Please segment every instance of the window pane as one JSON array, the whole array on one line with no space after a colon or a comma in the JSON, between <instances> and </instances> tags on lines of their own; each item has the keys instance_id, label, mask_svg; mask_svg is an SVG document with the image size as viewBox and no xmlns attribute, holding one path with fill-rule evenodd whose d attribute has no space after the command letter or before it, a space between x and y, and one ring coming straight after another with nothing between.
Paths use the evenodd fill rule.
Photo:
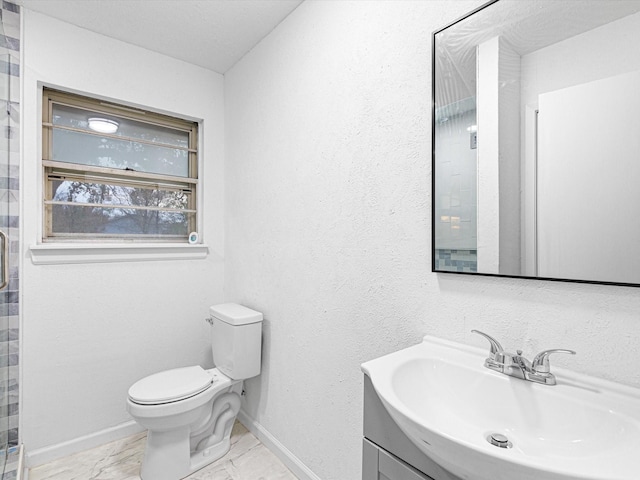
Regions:
<instances>
[{"instance_id":1,"label":"window pane","mask_svg":"<svg viewBox=\"0 0 640 480\"><path fill-rule=\"evenodd\" d=\"M65 130L53 129L53 136L52 160L70 163L120 169L131 169L136 171L169 175L183 177L189 177L189 165L188 152L185 150L161 147L124 140L120 140Z\"/></svg>"},{"instance_id":2,"label":"window pane","mask_svg":"<svg viewBox=\"0 0 640 480\"><path fill-rule=\"evenodd\" d=\"M64 180L52 180L53 190L52 200L79 203L89 203L109 205L165 208L178 209L188 209L190 193L180 190L123 186L115 184L98 183Z\"/></svg>"},{"instance_id":3,"label":"window pane","mask_svg":"<svg viewBox=\"0 0 640 480\"><path fill-rule=\"evenodd\" d=\"M179 190L134 187L64 180L52 182L54 201L73 202L77 205L58 205L48 206L52 213L52 234L71 233L88 233L110 235L173 235L188 236L190 222L193 218L191 213L154 210L148 208L188 209L190 193ZM139 207L143 208L114 208L113 205ZM101 204L106 206L102 207L87 204Z\"/></svg>"},{"instance_id":4,"label":"window pane","mask_svg":"<svg viewBox=\"0 0 640 480\"><path fill-rule=\"evenodd\" d=\"M113 122L113 126L117 130L111 135L123 136L148 141L161 143L184 148L189 148L189 133L171 128L158 126L142 122L103 113L94 112L64 105L53 104L53 124L85 130L89 132L93 131L89 125L89 119L105 119Z\"/></svg>"},{"instance_id":5,"label":"window pane","mask_svg":"<svg viewBox=\"0 0 640 480\"><path fill-rule=\"evenodd\" d=\"M191 213L179 213L154 210L139 210L119 208L105 208L82 205L49 205L52 212L52 231L53 235L78 233L102 235L124 236L128 235L163 236L167 235L184 237L188 236Z\"/></svg>"}]
</instances>

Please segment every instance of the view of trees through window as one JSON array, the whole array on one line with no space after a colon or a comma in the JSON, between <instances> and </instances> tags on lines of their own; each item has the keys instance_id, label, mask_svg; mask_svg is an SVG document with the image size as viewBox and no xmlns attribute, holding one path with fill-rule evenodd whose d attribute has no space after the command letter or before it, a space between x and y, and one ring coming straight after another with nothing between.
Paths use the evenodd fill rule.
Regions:
<instances>
[{"instance_id":1,"label":"view of trees through window","mask_svg":"<svg viewBox=\"0 0 640 480\"><path fill-rule=\"evenodd\" d=\"M188 235L189 220L188 214L161 209L188 209L188 197L186 193L179 191L162 190L150 188L137 188L77 181L59 181L54 183L55 192L53 200L72 204L53 204L53 232L80 233L163 235ZM156 207L160 209L152 209L146 207Z\"/></svg>"}]
</instances>

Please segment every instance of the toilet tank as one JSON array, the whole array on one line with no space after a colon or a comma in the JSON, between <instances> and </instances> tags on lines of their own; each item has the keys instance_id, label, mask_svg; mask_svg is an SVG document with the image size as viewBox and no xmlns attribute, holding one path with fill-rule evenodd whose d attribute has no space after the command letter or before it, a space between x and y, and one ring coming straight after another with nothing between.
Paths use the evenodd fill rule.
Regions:
<instances>
[{"instance_id":1,"label":"toilet tank","mask_svg":"<svg viewBox=\"0 0 640 480\"><path fill-rule=\"evenodd\" d=\"M223 373L229 377L237 380L250 378L260 374L261 364L261 339L263 314L235 303L227 303L210 307L210 313L212 320L212 347L215 366Z\"/></svg>"}]
</instances>

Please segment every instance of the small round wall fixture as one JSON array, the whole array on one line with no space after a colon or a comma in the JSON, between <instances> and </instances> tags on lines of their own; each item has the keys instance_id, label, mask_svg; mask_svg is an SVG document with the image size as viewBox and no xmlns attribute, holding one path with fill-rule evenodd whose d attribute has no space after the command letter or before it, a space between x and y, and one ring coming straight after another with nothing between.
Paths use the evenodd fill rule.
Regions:
<instances>
[{"instance_id":1,"label":"small round wall fixture","mask_svg":"<svg viewBox=\"0 0 640 480\"><path fill-rule=\"evenodd\" d=\"M97 117L93 117L88 119L88 125L91 130L101 133L109 134L113 134L118 130L119 124L118 122L113 120L104 118Z\"/></svg>"}]
</instances>

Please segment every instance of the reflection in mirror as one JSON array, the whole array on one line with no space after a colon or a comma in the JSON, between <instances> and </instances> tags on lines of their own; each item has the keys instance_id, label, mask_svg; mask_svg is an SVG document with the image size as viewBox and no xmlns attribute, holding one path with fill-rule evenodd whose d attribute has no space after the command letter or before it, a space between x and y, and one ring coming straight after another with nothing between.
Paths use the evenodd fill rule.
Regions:
<instances>
[{"instance_id":1,"label":"reflection in mirror","mask_svg":"<svg viewBox=\"0 0 640 480\"><path fill-rule=\"evenodd\" d=\"M463 272L592 282L640 285L640 97L640 0L496 0L434 34L433 83L433 270L440 272Z\"/></svg>"}]
</instances>

